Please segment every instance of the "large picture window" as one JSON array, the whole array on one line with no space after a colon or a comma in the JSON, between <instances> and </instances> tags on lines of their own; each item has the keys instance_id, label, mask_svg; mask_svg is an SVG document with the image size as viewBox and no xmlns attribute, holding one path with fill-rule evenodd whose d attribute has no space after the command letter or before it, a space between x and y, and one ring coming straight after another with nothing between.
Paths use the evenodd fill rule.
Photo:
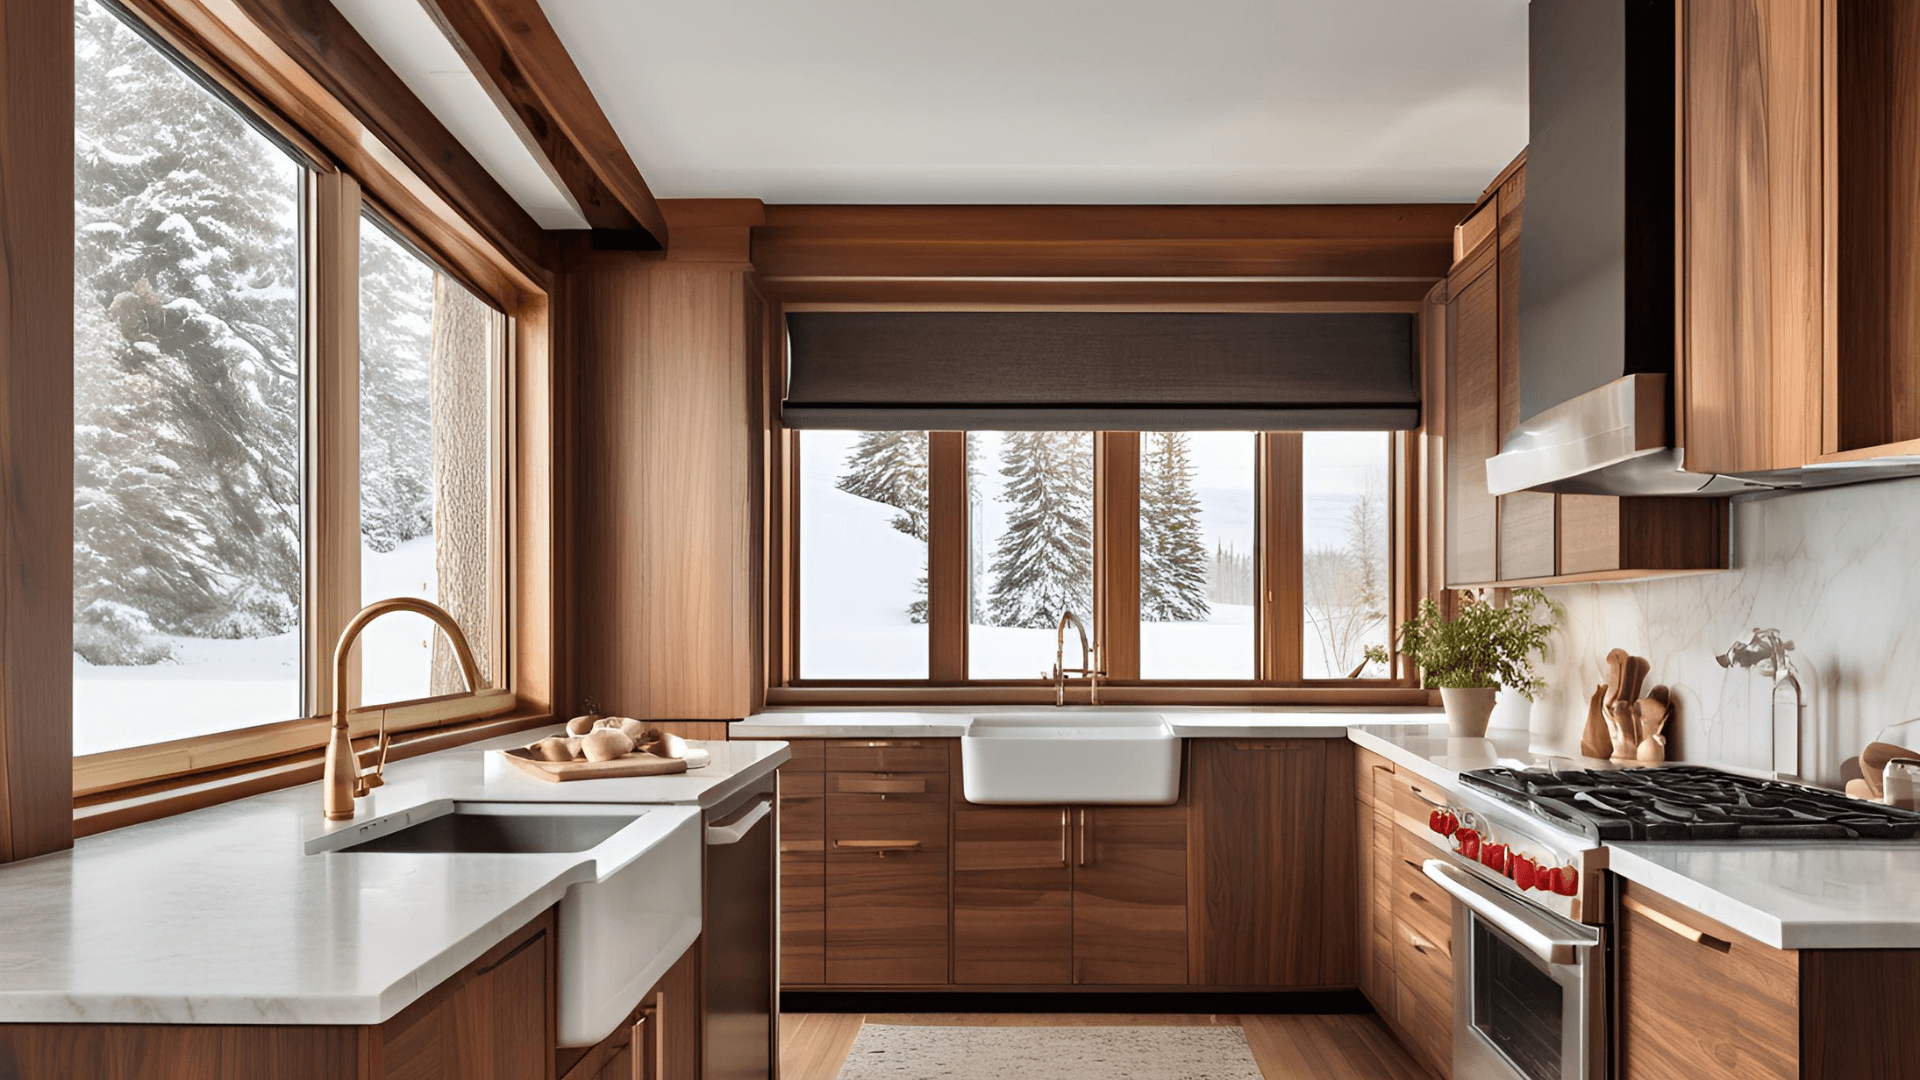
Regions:
<instances>
[{"instance_id":1,"label":"large picture window","mask_svg":"<svg viewBox=\"0 0 1920 1080\"><path fill-rule=\"evenodd\" d=\"M303 713L302 197L305 169L104 7L82 0L76 6L75 299L74 752L83 755L294 717Z\"/></svg>"},{"instance_id":2,"label":"large picture window","mask_svg":"<svg viewBox=\"0 0 1920 1080\"><path fill-rule=\"evenodd\" d=\"M500 432L512 321L404 237L418 235L361 206L368 195L299 133L175 52L127 11L96 0L75 0L75 392L73 670L76 792L86 794L169 775L316 749L326 733L306 717L330 709L331 644L359 603L397 595L428 598L450 611L466 633L489 689L477 698L409 705L467 689L445 639L418 615L384 617L359 642L357 704L402 704L385 715L391 730L462 722L513 708L501 645L506 596L507 467Z\"/></svg>"},{"instance_id":3,"label":"large picture window","mask_svg":"<svg viewBox=\"0 0 1920 1080\"><path fill-rule=\"evenodd\" d=\"M797 455L796 685L953 683L1032 684L1048 678L1063 612L1077 615L1098 648L1109 685L1287 685L1395 677L1362 664L1366 646L1386 643L1404 573L1394 566L1393 510L1398 441L1392 432L1104 432L1072 431L860 432L807 429L792 436ZM1068 630L1067 666L1079 663L1078 636Z\"/></svg>"}]
</instances>

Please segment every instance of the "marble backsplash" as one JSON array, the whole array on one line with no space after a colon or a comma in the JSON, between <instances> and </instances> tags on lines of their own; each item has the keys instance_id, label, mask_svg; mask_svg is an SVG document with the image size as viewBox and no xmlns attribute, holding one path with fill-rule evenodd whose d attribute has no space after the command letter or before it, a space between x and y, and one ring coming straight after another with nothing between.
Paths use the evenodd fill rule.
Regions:
<instances>
[{"instance_id":1,"label":"marble backsplash","mask_svg":"<svg viewBox=\"0 0 1920 1080\"><path fill-rule=\"evenodd\" d=\"M1631 583L1557 587L1547 591L1566 611L1565 626L1543 671L1549 685L1530 711L1535 748L1555 753L1575 753L1591 690L1605 680L1604 655L1615 646L1651 661L1648 685L1667 684L1679 702L1677 732L1669 747L1669 759L1767 770L1771 759L1770 681L1747 669L1722 669L1712 658L1755 627L1777 628L1792 642L1806 706L1802 716L1801 774L1808 779L1837 786L1843 763L1888 726L1920 716L1920 639L1920 478L1784 495L1743 496L1733 506L1733 569L1728 572Z\"/></svg>"}]
</instances>

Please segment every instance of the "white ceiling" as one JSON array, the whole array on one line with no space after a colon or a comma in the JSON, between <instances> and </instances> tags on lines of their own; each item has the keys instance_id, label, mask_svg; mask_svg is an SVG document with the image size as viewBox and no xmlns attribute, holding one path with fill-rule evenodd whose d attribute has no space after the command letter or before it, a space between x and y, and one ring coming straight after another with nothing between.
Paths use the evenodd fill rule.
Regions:
<instances>
[{"instance_id":1,"label":"white ceiling","mask_svg":"<svg viewBox=\"0 0 1920 1080\"><path fill-rule=\"evenodd\" d=\"M770 202L1046 202L1193 203L1471 200L1527 142L1527 8L1522 0L541 0L545 10L657 196L755 196Z\"/></svg>"},{"instance_id":2,"label":"white ceiling","mask_svg":"<svg viewBox=\"0 0 1920 1080\"><path fill-rule=\"evenodd\" d=\"M1470 201L1527 140L1526 0L540 0L545 11L657 197L757 197L771 203L1198 203ZM549 227L582 227L578 210L498 114L486 94L414 0L333 0L409 85L538 221Z\"/></svg>"}]
</instances>

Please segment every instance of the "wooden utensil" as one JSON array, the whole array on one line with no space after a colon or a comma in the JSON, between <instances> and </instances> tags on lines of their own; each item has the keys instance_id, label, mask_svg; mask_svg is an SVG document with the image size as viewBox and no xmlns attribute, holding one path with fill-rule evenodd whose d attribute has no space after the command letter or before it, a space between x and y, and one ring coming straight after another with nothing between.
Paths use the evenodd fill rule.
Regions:
<instances>
[{"instance_id":1,"label":"wooden utensil","mask_svg":"<svg viewBox=\"0 0 1920 1080\"><path fill-rule=\"evenodd\" d=\"M599 762L580 760L564 762L552 762L539 759L536 753L526 748L499 751L506 760L521 770L539 779L551 782L585 779L614 778L659 775L685 772L689 767L689 761L654 756L650 754L631 754Z\"/></svg>"},{"instance_id":2,"label":"wooden utensil","mask_svg":"<svg viewBox=\"0 0 1920 1080\"><path fill-rule=\"evenodd\" d=\"M1606 758L1611 754L1612 744L1605 716L1605 701L1608 691L1606 683L1597 686L1590 698L1589 709L1580 744L1580 750L1583 755L1593 758Z\"/></svg>"},{"instance_id":3,"label":"wooden utensil","mask_svg":"<svg viewBox=\"0 0 1920 1080\"><path fill-rule=\"evenodd\" d=\"M1864 779L1853 779L1847 781L1845 787L1846 794L1854 798L1869 801L1878 801L1872 795Z\"/></svg>"},{"instance_id":4,"label":"wooden utensil","mask_svg":"<svg viewBox=\"0 0 1920 1080\"><path fill-rule=\"evenodd\" d=\"M1629 656L1625 672L1625 682L1622 689L1621 700L1630 703L1637 703L1641 697L1641 690L1650 671L1651 664L1645 657Z\"/></svg>"},{"instance_id":5,"label":"wooden utensil","mask_svg":"<svg viewBox=\"0 0 1920 1080\"><path fill-rule=\"evenodd\" d=\"M1613 706L1621 699L1626 677L1627 667L1631 657L1625 650L1616 648L1607 653L1605 661L1608 672L1607 692L1605 700L1607 715L1611 715Z\"/></svg>"},{"instance_id":6,"label":"wooden utensil","mask_svg":"<svg viewBox=\"0 0 1920 1080\"><path fill-rule=\"evenodd\" d=\"M1612 743L1610 758L1616 760L1633 760L1638 750L1637 726L1634 715L1634 703L1623 700L1615 703L1610 707L1608 725Z\"/></svg>"},{"instance_id":7,"label":"wooden utensil","mask_svg":"<svg viewBox=\"0 0 1920 1080\"><path fill-rule=\"evenodd\" d=\"M1639 761L1646 764L1657 764L1665 761L1667 740L1664 735L1664 730L1670 715L1667 687L1662 686L1653 688L1648 697L1636 702L1636 709L1640 741L1636 756Z\"/></svg>"}]
</instances>

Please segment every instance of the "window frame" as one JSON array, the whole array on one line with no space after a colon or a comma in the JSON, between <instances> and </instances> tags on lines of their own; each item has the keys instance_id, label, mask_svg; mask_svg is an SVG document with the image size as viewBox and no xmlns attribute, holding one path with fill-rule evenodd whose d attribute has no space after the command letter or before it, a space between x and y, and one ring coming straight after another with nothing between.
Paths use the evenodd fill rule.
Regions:
<instances>
[{"instance_id":1,"label":"window frame","mask_svg":"<svg viewBox=\"0 0 1920 1080\"><path fill-rule=\"evenodd\" d=\"M125 823L123 812L96 809L133 791L175 788L239 773L244 778L306 768L324 750L331 710L332 649L340 631L359 609L358 302L360 215L371 212L412 250L505 316L505 328L491 366L493 441L489 627L473 645L492 654L490 688L351 708L348 721L356 739L381 727L437 749L468 730L476 738L548 722L556 694L555 532L551 275L504 253L399 161L354 130L346 107L304 76L289 58L272 56L192 0L98 0L250 122L276 134L302 162L303 500L302 715L210 734L72 757L77 835Z\"/></svg>"},{"instance_id":2,"label":"window frame","mask_svg":"<svg viewBox=\"0 0 1920 1080\"><path fill-rule=\"evenodd\" d=\"M1100 645L1109 677L1099 680L1102 704L1428 706L1430 696L1405 658L1396 655L1388 677L1362 679L1305 679L1303 443L1298 432L1256 432L1256 676L1248 680L1140 679L1139 674L1139 495L1141 432L1099 431L1094 446L1094 606L1088 632ZM799 507L800 434L779 424L777 408L769 416L769 544L766 606L767 704L776 706L1053 704L1055 688L1049 679L967 679L965 432L929 432L929 679L808 679L800 676ZM1386 516L1389 536L1389 627L1400 626L1426 590L1417 515L1410 512L1423 496L1421 457L1427 431L1390 432ZM768 390L776 404L785 363L784 334L777 334ZM778 327L786 310L882 309L890 305L790 303L772 315ZM1086 680L1069 680L1068 702L1087 703ZM1213 305L1213 310L1275 310L1271 305ZM1140 305L1076 305L1078 309L1141 310ZM1425 317L1422 304L1379 305ZM1338 310L1319 305L1284 305L1288 310Z\"/></svg>"}]
</instances>

